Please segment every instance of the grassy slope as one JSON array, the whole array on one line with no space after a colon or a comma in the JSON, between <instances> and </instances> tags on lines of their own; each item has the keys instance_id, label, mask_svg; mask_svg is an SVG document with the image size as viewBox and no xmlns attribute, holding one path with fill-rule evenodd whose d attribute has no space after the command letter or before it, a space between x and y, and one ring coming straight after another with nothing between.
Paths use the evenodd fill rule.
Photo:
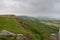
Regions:
<instances>
[{"instance_id":1,"label":"grassy slope","mask_svg":"<svg viewBox=\"0 0 60 40\"><path fill-rule=\"evenodd\" d=\"M18 19L17 21L16 18L12 17L10 17L0 16L0 31L5 30L18 34L17 33L19 34L20 33L25 35L30 33L28 32L20 26ZM2 40L3 40L3 39L2 38ZM8 39L7 38L7 40L8 40Z\"/></svg>"},{"instance_id":2,"label":"grassy slope","mask_svg":"<svg viewBox=\"0 0 60 40\"><path fill-rule=\"evenodd\" d=\"M0 31L5 30L7 30L15 33L23 33L24 32L24 29L21 27L16 19L12 17L1 17L0 15ZM22 32L22 31L23 31L23 32Z\"/></svg>"},{"instance_id":3,"label":"grassy slope","mask_svg":"<svg viewBox=\"0 0 60 40\"><path fill-rule=\"evenodd\" d=\"M56 27L58 27L57 23L55 27L54 23L55 24L54 22L53 25L48 25L50 24L49 23L51 24L53 22L49 22L48 20L48 22L44 21L43 22L39 20L34 18L34 19L29 18L31 19L29 19L24 17L20 17L19 20L20 22L21 20L24 24L27 31L28 30L33 34L34 40L50 40L50 37L52 33L57 33L58 32L58 28Z\"/></svg>"},{"instance_id":4,"label":"grassy slope","mask_svg":"<svg viewBox=\"0 0 60 40\"><path fill-rule=\"evenodd\" d=\"M37 20L37 19L31 20L29 19L30 20L22 18L21 17L17 20L16 18L13 18L13 17L4 17L4 16L0 16L0 31L2 31L2 30L7 30L11 32L14 32L14 33L21 33L27 36L27 37L31 38L32 36L33 40L50 40L50 35L51 35L51 33L57 33L58 32L58 29L57 26L54 26L54 25L48 25L48 24L46 24L45 22L43 23L41 21ZM21 25L21 23L19 23L19 21L25 24L23 24L24 26ZM32 19L32 18L31 19ZM31 36L30 35L31 35ZM31 40L32 40L32 39Z\"/></svg>"}]
</instances>

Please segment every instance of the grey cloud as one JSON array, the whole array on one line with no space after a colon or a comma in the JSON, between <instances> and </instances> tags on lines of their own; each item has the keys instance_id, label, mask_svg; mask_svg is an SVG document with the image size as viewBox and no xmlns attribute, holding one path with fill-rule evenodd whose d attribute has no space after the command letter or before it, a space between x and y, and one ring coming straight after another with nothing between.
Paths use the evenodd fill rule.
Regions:
<instances>
[{"instance_id":1,"label":"grey cloud","mask_svg":"<svg viewBox=\"0 0 60 40\"><path fill-rule=\"evenodd\" d=\"M13 13L18 15L32 15L32 16L52 16L53 17L54 16L54 17L60 15L60 0L12 0L8 2L11 2L11 4L9 3L7 4L8 7L6 7L6 4L4 4L4 2L3 2L4 0L0 0L0 11L1 13L6 13L7 12L7 13ZM6 1L7 1L7 0ZM7 2L6 3L7 3Z\"/></svg>"}]
</instances>

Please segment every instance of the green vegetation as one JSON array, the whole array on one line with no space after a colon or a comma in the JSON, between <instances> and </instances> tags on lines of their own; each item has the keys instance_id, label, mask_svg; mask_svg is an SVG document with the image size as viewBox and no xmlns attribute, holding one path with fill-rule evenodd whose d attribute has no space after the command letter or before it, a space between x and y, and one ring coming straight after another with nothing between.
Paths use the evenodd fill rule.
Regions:
<instances>
[{"instance_id":1,"label":"green vegetation","mask_svg":"<svg viewBox=\"0 0 60 40\"><path fill-rule=\"evenodd\" d=\"M19 18L12 17L8 17L0 16L0 31L5 30L12 32L18 34L16 33L21 33L25 35L25 36L31 40L50 40L50 37L52 33L57 33L58 31L58 26L53 25L49 25L49 23L52 23L48 21L46 24L46 21L43 21L43 22L35 18L25 17L17 17ZM9 39L1 38L0 39L3 40L7 40ZM54 22L53 24L55 24ZM11 40L11 39L10 38L10 40Z\"/></svg>"},{"instance_id":2,"label":"green vegetation","mask_svg":"<svg viewBox=\"0 0 60 40\"><path fill-rule=\"evenodd\" d=\"M20 25L18 21L19 20L14 19L16 18L10 17L0 17L0 31L5 30L16 33L25 33L27 31L24 31L24 30Z\"/></svg>"},{"instance_id":3,"label":"green vegetation","mask_svg":"<svg viewBox=\"0 0 60 40\"><path fill-rule=\"evenodd\" d=\"M43 20L39 20L35 18L30 17L26 17L22 16L24 17L18 17L20 22L21 21L24 23L26 30L30 31L31 34L32 32L34 40L50 40L50 37L52 33L58 33L58 28L59 26L55 23L50 22L46 20L45 21ZM29 19L28 20L28 18L29 18ZM49 25L50 24L52 25ZM55 25L54 26L54 24L55 24Z\"/></svg>"}]
</instances>

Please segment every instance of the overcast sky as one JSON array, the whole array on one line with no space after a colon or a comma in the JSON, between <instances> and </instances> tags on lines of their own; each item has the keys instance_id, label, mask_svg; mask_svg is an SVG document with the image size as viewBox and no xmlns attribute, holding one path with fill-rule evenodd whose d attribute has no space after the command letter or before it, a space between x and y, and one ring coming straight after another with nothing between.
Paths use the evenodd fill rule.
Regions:
<instances>
[{"instance_id":1,"label":"overcast sky","mask_svg":"<svg viewBox=\"0 0 60 40\"><path fill-rule=\"evenodd\" d=\"M0 14L10 14L23 15L36 16L46 16L59 18L60 16L60 0L0 0Z\"/></svg>"}]
</instances>

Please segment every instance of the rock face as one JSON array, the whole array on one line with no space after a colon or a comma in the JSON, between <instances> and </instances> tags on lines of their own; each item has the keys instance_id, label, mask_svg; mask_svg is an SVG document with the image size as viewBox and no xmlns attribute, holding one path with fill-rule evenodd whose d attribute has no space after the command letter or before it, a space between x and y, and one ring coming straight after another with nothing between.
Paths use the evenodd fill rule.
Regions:
<instances>
[{"instance_id":1,"label":"rock face","mask_svg":"<svg viewBox=\"0 0 60 40\"><path fill-rule=\"evenodd\" d=\"M17 34L4 30L0 32L0 38L2 36L10 38L16 38L18 40L24 40L24 35L22 34Z\"/></svg>"}]
</instances>

